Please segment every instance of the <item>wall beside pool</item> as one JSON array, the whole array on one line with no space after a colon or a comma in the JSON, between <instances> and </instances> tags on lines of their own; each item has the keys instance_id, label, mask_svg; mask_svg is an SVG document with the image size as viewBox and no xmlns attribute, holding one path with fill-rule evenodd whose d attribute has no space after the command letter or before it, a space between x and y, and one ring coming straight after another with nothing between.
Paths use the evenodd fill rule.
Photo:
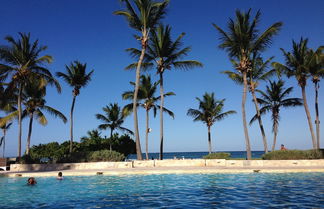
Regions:
<instances>
[{"instance_id":1,"label":"wall beside pool","mask_svg":"<svg viewBox=\"0 0 324 209\"><path fill-rule=\"evenodd\" d=\"M18 172L25 171L44 171L67 170L79 170L112 169L118 169L122 168L126 169L137 168L169 167L208 167L231 168L286 168L319 167L324 167L324 159L316 160L236 160L214 159L196 159L188 160L145 160L141 161L137 160L124 162L100 162L78 163L47 164L10 164L10 171Z\"/></svg>"}]
</instances>

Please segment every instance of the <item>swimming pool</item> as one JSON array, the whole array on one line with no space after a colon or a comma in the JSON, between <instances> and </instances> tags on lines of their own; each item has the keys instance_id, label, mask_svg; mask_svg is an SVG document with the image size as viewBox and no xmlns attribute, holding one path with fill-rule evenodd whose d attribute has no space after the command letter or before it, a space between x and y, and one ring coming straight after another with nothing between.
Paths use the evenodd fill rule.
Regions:
<instances>
[{"instance_id":1,"label":"swimming pool","mask_svg":"<svg viewBox=\"0 0 324 209\"><path fill-rule=\"evenodd\" d=\"M299 173L273 174L254 173L250 174L187 174L179 175L175 174L159 175L134 175L112 176L94 176L66 177L62 182L54 178L42 177L37 178L38 184L34 186L26 186L27 178L14 178L0 177L0 208L167 208L220 208L224 207L235 208L255 208L276 207L280 208L284 207L297 208L319 208L324 206L324 173Z\"/></svg>"}]
</instances>

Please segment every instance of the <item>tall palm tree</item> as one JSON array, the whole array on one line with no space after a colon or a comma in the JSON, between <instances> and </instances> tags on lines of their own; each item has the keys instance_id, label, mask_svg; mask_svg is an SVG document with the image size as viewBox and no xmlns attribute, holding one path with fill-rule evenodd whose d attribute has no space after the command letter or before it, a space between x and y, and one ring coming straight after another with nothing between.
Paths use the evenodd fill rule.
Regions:
<instances>
[{"instance_id":1,"label":"tall palm tree","mask_svg":"<svg viewBox=\"0 0 324 209\"><path fill-rule=\"evenodd\" d=\"M279 115L280 111L280 108L284 107L285 108L289 107L293 107L302 105L302 100L298 98L287 98L292 91L294 87L284 88L284 82L281 80L277 81L279 82L273 81L269 81L269 85L266 86L266 92L260 91L262 90L256 90L261 94L261 98L257 98L258 101L261 106L260 112L261 114L262 115L268 112L271 112L273 125L272 130L274 134L273 144L272 147L272 151L274 151L276 143L280 117ZM258 116L256 115L251 119L250 124L254 122L257 118Z\"/></svg>"},{"instance_id":2,"label":"tall palm tree","mask_svg":"<svg viewBox=\"0 0 324 209\"><path fill-rule=\"evenodd\" d=\"M202 99L196 97L199 103L199 109L189 109L187 113L188 116L190 116L194 117L194 121L201 121L206 124L206 125L208 129L208 136L209 154L212 153L211 135L210 130L214 123L223 119L228 115L236 113L236 111L230 110L232 111L223 112L224 103L225 99L220 100L216 100L214 96L214 93L208 94L210 93L205 93Z\"/></svg>"},{"instance_id":3,"label":"tall palm tree","mask_svg":"<svg viewBox=\"0 0 324 209\"><path fill-rule=\"evenodd\" d=\"M3 149L3 159L5 156L5 140L7 131L10 127L12 124L12 122L8 123L5 123L1 126L0 127L2 129L3 133L3 135L0 140L0 148L2 145Z\"/></svg>"},{"instance_id":4,"label":"tall palm tree","mask_svg":"<svg viewBox=\"0 0 324 209\"><path fill-rule=\"evenodd\" d=\"M185 33L180 34L175 41L172 40L171 33L171 27L160 24L156 31L152 31L151 36L152 36L149 43L148 48L145 59L145 66L155 66L160 77L160 94L161 98L160 111L160 155L159 157L161 161L163 158L163 144L164 140L163 123L163 117L164 95L164 84L163 75L165 70L178 69L186 70L194 68L204 66L199 61L193 60L183 60L183 57L187 56L190 51L191 51L191 47L186 47L182 48L182 39ZM134 56L139 56L141 52L137 49L132 48L127 50ZM131 64L128 68L132 68Z\"/></svg>"},{"instance_id":5,"label":"tall palm tree","mask_svg":"<svg viewBox=\"0 0 324 209\"><path fill-rule=\"evenodd\" d=\"M159 85L159 82L155 82L152 84L150 75L146 76L142 75L141 77L139 90L138 95L138 100L144 102L138 102L138 105L144 108L146 112L146 129L145 133L146 139L146 160L148 160L149 159L148 154L148 145L149 123L149 112L152 108L153 109L154 117L156 116L157 108L160 108L160 106L156 104L159 99L160 101L160 95L159 97L155 97L156 90L158 85ZM128 91L123 93L122 97L124 98L122 99L133 99L134 93L134 91ZM132 103L130 104L129 104L124 107L124 111L126 114L133 110L133 103ZM174 118L174 116L173 112L163 107L163 111L167 113L173 118ZM168 92L164 94L164 96L168 96L175 95L173 92ZM136 85L132 82L131 83L132 85Z\"/></svg>"},{"instance_id":6,"label":"tall palm tree","mask_svg":"<svg viewBox=\"0 0 324 209\"><path fill-rule=\"evenodd\" d=\"M18 134L18 158L22 157L21 156L21 147L22 125L22 93L23 89L26 84L27 80L31 75L35 75L39 76L43 80L50 84L55 86L60 93L61 89L59 84L52 75L50 71L46 68L44 64L52 62L52 57L48 55L41 56L41 53L47 49L47 46L39 46L38 40L31 43L30 34L19 33L20 38L16 41L11 35L4 38L10 44L7 46L0 46L0 59L4 61L4 63L0 65L2 72L6 74L7 77L11 76L10 81L7 90L12 91L18 90L17 102L18 110L18 127L19 125Z\"/></svg>"},{"instance_id":7,"label":"tall palm tree","mask_svg":"<svg viewBox=\"0 0 324 209\"><path fill-rule=\"evenodd\" d=\"M155 27L160 21L164 16L166 12L166 7L168 6L169 0L165 0L162 2L157 2L153 0L133 0L133 6L130 2L130 0L120 0L126 3L126 10L120 10L113 13L115 14L124 16L128 22L129 26L139 32L140 32L141 36L136 36L137 39L141 41L141 53L138 60L136 67L136 75L134 95L133 101L134 123L135 136L136 140L136 145L137 159L142 161L142 155L138 128L137 105L137 100L140 78L140 71L146 50L150 32L152 29L153 31Z\"/></svg>"},{"instance_id":8,"label":"tall palm tree","mask_svg":"<svg viewBox=\"0 0 324 209\"><path fill-rule=\"evenodd\" d=\"M228 31L227 32L215 24L212 24L220 34L220 39L222 43L218 46L222 49L224 49L227 51L230 58L236 60L237 62L236 70L241 74L243 78L243 82L242 109L242 116L245 138L247 154L247 159L251 159L251 148L246 119L246 113L245 109L247 86L248 84L247 79L247 75L250 70L251 72L252 66L251 58L254 54L258 54L264 51L271 44L273 36L277 34L282 26L282 22L277 22L272 25L263 32L261 33L257 27L260 21L261 12L259 10L252 20L251 13L251 9L249 9L248 12L242 12L238 10L236 12L236 19L234 20L230 18L227 27Z\"/></svg>"},{"instance_id":9,"label":"tall palm tree","mask_svg":"<svg viewBox=\"0 0 324 209\"><path fill-rule=\"evenodd\" d=\"M26 150L26 155L29 155L30 151L30 146L32 130L33 121L34 117L37 119L40 124L44 126L47 125L48 121L45 115L44 116L44 111L56 117L59 117L64 123L68 122L65 116L59 111L52 107L46 105L46 102L44 98L46 95L46 86L41 86L40 81L39 79L35 78L34 79L30 79L30 81L25 87L23 92L26 98L27 99L23 102L26 109L23 112L23 117L25 116L29 116L29 126L27 139Z\"/></svg>"},{"instance_id":10,"label":"tall palm tree","mask_svg":"<svg viewBox=\"0 0 324 209\"><path fill-rule=\"evenodd\" d=\"M285 64L283 64L276 62L272 64L275 69L286 74L289 77L293 76L297 79L298 84L301 88L304 107L306 114L311 135L313 147L315 149L317 148L316 141L313 128L312 121L307 101L305 88L307 84L307 80L310 75L309 71L310 65L310 57L308 46L307 48L308 39L301 38L299 44L293 40L293 48L291 52L287 52L281 48L281 52L282 51L285 58Z\"/></svg>"},{"instance_id":11,"label":"tall palm tree","mask_svg":"<svg viewBox=\"0 0 324 209\"><path fill-rule=\"evenodd\" d=\"M85 63L83 64L78 61L73 61L69 66L67 65L65 66L66 70L66 73L61 72L57 72L56 75L59 77L63 78L64 81L73 88L72 92L72 96L73 96L70 114L70 143L69 152L72 153L73 141L73 114L76 97L80 94L80 90L81 88L86 86L91 80L91 75L93 74L94 70L92 70L88 73L86 73L87 64Z\"/></svg>"},{"instance_id":12,"label":"tall palm tree","mask_svg":"<svg viewBox=\"0 0 324 209\"><path fill-rule=\"evenodd\" d=\"M317 149L320 149L320 126L319 115L318 98L318 94L320 78L324 78L324 56L323 52L324 46L320 46L316 51L311 50L309 51L310 55L310 65L309 72L311 76L315 89L315 107L316 117L315 121L316 127L316 141Z\"/></svg>"},{"instance_id":13,"label":"tall palm tree","mask_svg":"<svg viewBox=\"0 0 324 209\"><path fill-rule=\"evenodd\" d=\"M103 112L104 110L104 115L102 114L96 114L96 118L104 123L99 125L98 128L101 130L106 130L108 127L110 130L110 140L112 140L113 136L113 131L117 129L118 130L125 131L131 134L133 134L134 133L130 130L122 126L122 125L124 122L125 116L120 108L117 103L112 104L111 102L110 104L102 108ZM111 143L110 145L110 150L112 150Z\"/></svg>"},{"instance_id":14,"label":"tall palm tree","mask_svg":"<svg viewBox=\"0 0 324 209\"><path fill-rule=\"evenodd\" d=\"M260 114L260 110L255 93L256 89L261 81L264 81L271 77L275 71L276 70L268 70L268 65L274 57L271 57L264 62L262 58L262 57L254 55L251 61L251 71L248 72L247 77L247 84L250 92L252 96L255 107L259 125L262 136L264 146L264 150L266 154L268 151L267 139L265 133L262 121ZM243 85L243 81L242 74L234 71L222 71L224 72L221 72L225 74L236 83ZM232 60L234 66L236 66L239 64L234 60Z\"/></svg>"}]
</instances>

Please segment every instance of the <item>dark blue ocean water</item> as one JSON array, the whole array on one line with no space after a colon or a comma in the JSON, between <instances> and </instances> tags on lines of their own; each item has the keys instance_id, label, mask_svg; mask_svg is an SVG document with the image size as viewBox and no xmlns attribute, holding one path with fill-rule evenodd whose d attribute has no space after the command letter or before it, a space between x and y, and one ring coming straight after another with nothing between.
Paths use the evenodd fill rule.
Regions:
<instances>
[{"instance_id":1,"label":"dark blue ocean water","mask_svg":"<svg viewBox=\"0 0 324 209\"><path fill-rule=\"evenodd\" d=\"M208 152L165 152L163 156L163 159L174 159L174 157L181 159L185 158L186 159L199 159L206 155L208 155ZM229 153L231 154L231 158L246 158L246 151L221 151L224 152ZM264 151L252 151L252 158L261 158L261 157L264 153ZM149 153L149 159L155 158L153 159L159 159L159 153ZM128 156L128 159L137 159L136 154L132 154ZM143 153L143 159L145 159L145 153Z\"/></svg>"}]
</instances>

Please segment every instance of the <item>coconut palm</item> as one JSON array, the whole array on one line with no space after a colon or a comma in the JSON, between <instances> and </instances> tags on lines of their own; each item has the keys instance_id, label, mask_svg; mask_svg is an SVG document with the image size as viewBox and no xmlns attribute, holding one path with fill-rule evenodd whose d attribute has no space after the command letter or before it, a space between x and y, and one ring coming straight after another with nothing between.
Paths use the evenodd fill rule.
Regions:
<instances>
[{"instance_id":1,"label":"coconut palm","mask_svg":"<svg viewBox=\"0 0 324 209\"><path fill-rule=\"evenodd\" d=\"M310 55L308 47L307 48L308 39L301 38L299 44L293 40L293 48L291 52L287 52L281 48L281 52L282 51L285 58L285 65L277 62L272 63L273 67L280 72L284 73L289 77L293 76L297 79L298 84L301 88L304 107L306 114L311 135L313 147L315 149L317 148L316 141L313 128L312 121L307 101L305 88L307 84L307 80L310 76L309 70L310 66Z\"/></svg>"},{"instance_id":2,"label":"coconut palm","mask_svg":"<svg viewBox=\"0 0 324 209\"><path fill-rule=\"evenodd\" d=\"M36 118L40 124L44 126L47 125L48 121L45 115L44 116L44 111L45 111L50 114L61 119L66 124L67 120L65 116L59 111L52 107L46 105L46 102L44 98L46 95L46 86L41 86L40 81L40 80L36 78L37 79L30 79L30 81L25 87L23 92L26 98L23 102L25 107L25 109L23 112L23 116L29 117L29 126L27 139L26 150L26 155L29 155L30 151L31 134L32 134L33 119Z\"/></svg>"},{"instance_id":3,"label":"coconut palm","mask_svg":"<svg viewBox=\"0 0 324 209\"><path fill-rule=\"evenodd\" d=\"M196 97L199 103L199 109L189 109L187 113L188 116L192 116L193 117L195 122L198 121L205 123L208 129L208 136L209 154L212 153L211 135L210 130L214 123L223 119L228 115L236 113L236 111L230 110L232 111L223 112L224 103L225 99L220 100L216 100L214 96L214 93L208 94L210 93L205 93L202 99Z\"/></svg>"},{"instance_id":4,"label":"coconut palm","mask_svg":"<svg viewBox=\"0 0 324 209\"><path fill-rule=\"evenodd\" d=\"M236 60L237 64L236 69L242 75L243 81L242 110L242 116L245 138L247 155L247 159L251 159L251 149L249 136L247 127L245 106L246 100L247 84L248 86L247 75L250 70L251 72L252 66L251 58L254 54L258 54L264 51L271 44L273 36L277 34L282 26L282 22L277 22L272 25L263 32L261 33L257 27L258 27L260 19L261 13L262 12L258 11L252 20L251 13L251 9L249 9L248 12L242 12L238 10L236 12L236 19L234 20L230 18L227 27L228 31L227 32L215 24L212 24L220 34L221 43L219 47L227 51L230 58Z\"/></svg>"},{"instance_id":5,"label":"coconut palm","mask_svg":"<svg viewBox=\"0 0 324 209\"><path fill-rule=\"evenodd\" d=\"M4 38L9 44L9 46L0 46L0 59L4 62L0 66L2 73L9 77L11 76L10 81L7 88L8 91L15 91L16 88L18 92L17 100L18 112L18 158L22 157L21 156L21 147L22 125L22 92L25 85L29 77L33 75L36 75L45 82L45 81L51 85L55 85L59 93L62 90L59 84L54 78L50 72L45 66L44 64L52 62L52 57L48 55L41 56L41 53L48 48L45 46L40 46L38 40L31 43L30 34L19 33L20 38L16 41L11 35Z\"/></svg>"},{"instance_id":6,"label":"coconut palm","mask_svg":"<svg viewBox=\"0 0 324 209\"><path fill-rule=\"evenodd\" d=\"M159 99L160 101L160 95L159 97L155 97L156 90L158 85L159 85L159 82L155 82L152 84L150 75L146 76L142 75L144 76L141 76L140 85L138 95L138 100L144 102L138 102L138 105L144 108L146 112L146 129L145 133L146 139L146 160L148 160L149 159L148 154L148 145L149 123L149 112L152 108L153 109L154 117L156 116L157 108L160 108L160 106L156 104ZM134 91L128 91L123 93L123 96L122 94L123 99L133 99L134 93ZM129 104L124 107L124 112L127 114L132 111L133 107L133 103ZM163 107L163 111L167 113L173 118L174 118L174 113L169 110ZM167 96L176 95L172 92L168 92L163 95L164 97ZM132 85L136 85L132 82L131 83Z\"/></svg>"},{"instance_id":7,"label":"coconut palm","mask_svg":"<svg viewBox=\"0 0 324 209\"><path fill-rule=\"evenodd\" d=\"M315 89L315 107L316 117L315 121L316 127L316 141L317 149L320 149L320 126L319 115L318 98L318 94L320 78L324 78L324 56L323 52L324 46L320 46L316 51L310 50L310 65L309 72L311 76Z\"/></svg>"},{"instance_id":8,"label":"coconut palm","mask_svg":"<svg viewBox=\"0 0 324 209\"><path fill-rule=\"evenodd\" d=\"M93 74L94 70L92 70L88 73L86 73L87 64L85 63L83 64L78 61L74 61L69 66L67 65L65 66L66 70L66 73L61 72L57 72L56 74L57 76L62 78L69 86L73 88L72 93L73 98L70 113L70 145L69 149L70 153L72 152L73 142L73 114L76 97L80 94L80 90L81 88L86 86L91 80L91 75Z\"/></svg>"},{"instance_id":9,"label":"coconut palm","mask_svg":"<svg viewBox=\"0 0 324 209\"><path fill-rule=\"evenodd\" d=\"M98 128L101 130L106 130L108 127L110 130L110 140L114 139L113 138L113 131L117 129L123 131L133 134L134 133L130 130L124 127L122 127L122 125L124 122L125 116L122 112L120 107L119 107L117 103L112 104L111 102L110 104L102 108L103 112L104 110L104 115L102 114L96 114L96 118L104 123L99 125ZM112 150L111 143L110 145L110 150Z\"/></svg>"},{"instance_id":10,"label":"coconut palm","mask_svg":"<svg viewBox=\"0 0 324 209\"><path fill-rule=\"evenodd\" d=\"M139 32L140 32L141 36L136 36L137 39L141 41L141 54L139 57L136 67L136 75L134 95L133 101L134 123L135 136L136 140L136 145L137 159L142 161L142 155L138 128L137 105L137 100L140 78L140 71L146 50L150 32L152 29L153 31L155 27L164 16L166 12L166 8L170 0L165 0L162 2L158 2L151 0L134 0L132 5L129 0L122 0L126 5L126 10L121 10L114 12L114 14L123 16L127 19L129 26Z\"/></svg>"},{"instance_id":11,"label":"coconut palm","mask_svg":"<svg viewBox=\"0 0 324 209\"><path fill-rule=\"evenodd\" d=\"M12 122L8 123L9 124L5 123L0 127L2 129L3 133L3 135L0 140L0 148L2 145L3 149L3 159L5 156L5 142L6 134L8 130L12 124Z\"/></svg>"},{"instance_id":12,"label":"coconut palm","mask_svg":"<svg viewBox=\"0 0 324 209\"><path fill-rule=\"evenodd\" d=\"M257 98L259 104L261 105L260 114L263 115L268 112L271 112L273 125L272 130L274 134L273 144L272 147L272 151L274 151L276 143L278 131L280 117L279 112L280 114L280 108L282 108L293 107L302 105L302 100L299 98L287 98L292 91L294 87L284 88L284 82L281 80L277 81L269 81L269 85L266 86L266 92L260 91L262 90L256 90L261 94L261 98ZM250 124L254 122L258 117L256 114L252 119L251 118Z\"/></svg>"},{"instance_id":13,"label":"coconut palm","mask_svg":"<svg viewBox=\"0 0 324 209\"><path fill-rule=\"evenodd\" d=\"M163 75L165 70L178 69L186 70L194 68L204 66L199 61L193 60L182 60L191 51L191 47L186 47L182 48L182 39L185 33L180 34L175 41L172 40L171 33L171 27L160 24L156 31L152 31L151 37L145 59L145 66L155 66L160 77L160 94L161 98L160 111L160 155L159 157L161 161L163 158L163 144L164 140L163 123L163 117L164 95L164 84ZM134 56L139 56L141 52L137 49L132 48L127 50ZM131 65L126 68L132 68L133 65Z\"/></svg>"},{"instance_id":14,"label":"coconut palm","mask_svg":"<svg viewBox=\"0 0 324 209\"><path fill-rule=\"evenodd\" d=\"M258 104L256 96L255 91L261 81L264 81L271 77L275 71L272 69L273 70L268 70L268 65L274 57L271 57L264 62L261 56L253 56L253 58L251 61L251 71L248 72L247 77L247 82L249 89L250 92L253 98L253 101L256 109L256 113L258 118L258 121L263 141L265 154L266 153L268 152L268 148L267 141L263 125L262 120L260 116L260 111L259 104ZM223 71L222 73L226 74L226 75L236 83L242 85L243 81L242 74L235 71ZM234 59L233 61L233 65L237 67L238 64Z\"/></svg>"}]
</instances>

